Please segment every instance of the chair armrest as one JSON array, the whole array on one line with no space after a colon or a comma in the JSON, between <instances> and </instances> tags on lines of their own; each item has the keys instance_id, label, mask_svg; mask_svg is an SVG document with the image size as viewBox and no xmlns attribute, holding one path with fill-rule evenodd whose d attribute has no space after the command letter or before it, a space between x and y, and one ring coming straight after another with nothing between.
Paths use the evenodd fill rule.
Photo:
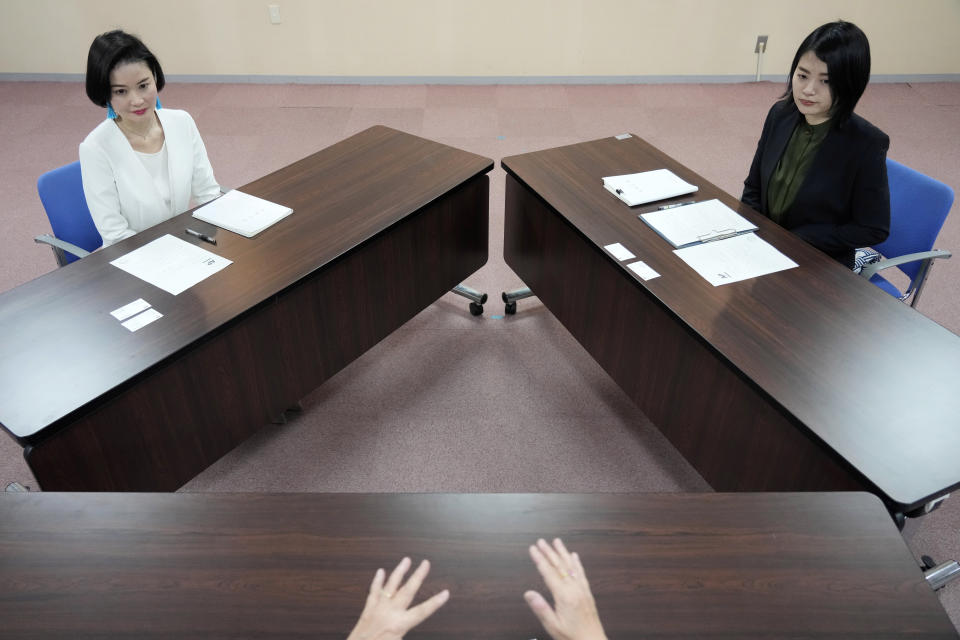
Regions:
<instances>
[{"instance_id":1,"label":"chair armrest","mask_svg":"<svg viewBox=\"0 0 960 640\"><path fill-rule=\"evenodd\" d=\"M879 271L902 264L922 260L930 260L940 258L951 258L952 252L945 250L931 250L933 251L920 252L908 254L894 258L886 259L886 258L874 263L866 265L862 268L860 275L868 280Z\"/></svg>"},{"instance_id":2,"label":"chair armrest","mask_svg":"<svg viewBox=\"0 0 960 640\"><path fill-rule=\"evenodd\" d=\"M90 255L90 252L68 242L59 239L48 234L42 234L35 237L34 242L42 244L47 244L51 246L67 252L79 258L82 258Z\"/></svg>"}]
</instances>

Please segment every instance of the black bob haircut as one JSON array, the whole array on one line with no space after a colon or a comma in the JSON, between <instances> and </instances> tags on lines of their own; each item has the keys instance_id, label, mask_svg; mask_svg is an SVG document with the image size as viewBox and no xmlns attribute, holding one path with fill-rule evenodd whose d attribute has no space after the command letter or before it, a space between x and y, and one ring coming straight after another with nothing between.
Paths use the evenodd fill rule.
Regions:
<instances>
[{"instance_id":1,"label":"black bob haircut","mask_svg":"<svg viewBox=\"0 0 960 640\"><path fill-rule=\"evenodd\" d=\"M125 63L145 62L153 74L158 92L166 85L164 75L158 60L139 38L119 30L114 30L97 36L89 48L86 77L86 93L92 102L101 107L107 107L111 97L110 74L114 68Z\"/></svg>"},{"instance_id":2,"label":"black bob haircut","mask_svg":"<svg viewBox=\"0 0 960 640\"><path fill-rule=\"evenodd\" d=\"M792 99L792 81L800 59L806 53L811 51L821 60L826 63L832 100L830 116L834 122L833 126L841 126L848 121L869 80L870 74L870 52L868 39L862 30L851 22L837 21L822 25L816 29L800 44L793 61L787 83L787 88L781 99L788 100L797 109Z\"/></svg>"}]
</instances>

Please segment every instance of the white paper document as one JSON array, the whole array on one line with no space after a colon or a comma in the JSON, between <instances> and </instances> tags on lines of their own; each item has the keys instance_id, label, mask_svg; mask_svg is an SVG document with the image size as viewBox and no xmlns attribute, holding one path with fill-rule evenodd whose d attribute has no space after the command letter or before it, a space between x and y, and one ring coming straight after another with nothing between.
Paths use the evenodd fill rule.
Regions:
<instances>
[{"instance_id":1,"label":"white paper document","mask_svg":"<svg viewBox=\"0 0 960 640\"><path fill-rule=\"evenodd\" d=\"M676 250L673 252L714 286L732 283L796 267L796 263L769 244L752 233L713 242L708 242Z\"/></svg>"},{"instance_id":2,"label":"white paper document","mask_svg":"<svg viewBox=\"0 0 960 640\"><path fill-rule=\"evenodd\" d=\"M660 276L660 274L655 271L642 261L637 261L627 265L628 268L641 278L646 281Z\"/></svg>"},{"instance_id":3,"label":"white paper document","mask_svg":"<svg viewBox=\"0 0 960 640\"><path fill-rule=\"evenodd\" d=\"M162 317L162 314L155 309L151 308L123 322L122 325L130 331L134 332L143 327Z\"/></svg>"},{"instance_id":4,"label":"white paper document","mask_svg":"<svg viewBox=\"0 0 960 640\"><path fill-rule=\"evenodd\" d=\"M758 228L742 216L718 200L714 199L669 209L640 214L639 217L674 247L679 248L720 239L754 231Z\"/></svg>"},{"instance_id":5,"label":"white paper document","mask_svg":"<svg viewBox=\"0 0 960 640\"><path fill-rule=\"evenodd\" d=\"M231 261L171 235L167 234L111 262L111 264L173 295L177 295L187 289L231 264Z\"/></svg>"},{"instance_id":6,"label":"white paper document","mask_svg":"<svg viewBox=\"0 0 960 640\"><path fill-rule=\"evenodd\" d=\"M603 187L630 206L634 206L696 192L698 187L684 181L667 169L661 169L645 172L607 177L603 177Z\"/></svg>"},{"instance_id":7,"label":"white paper document","mask_svg":"<svg viewBox=\"0 0 960 640\"><path fill-rule=\"evenodd\" d=\"M120 321L123 321L151 307L151 305L141 298L138 299L111 312L111 315Z\"/></svg>"},{"instance_id":8,"label":"white paper document","mask_svg":"<svg viewBox=\"0 0 960 640\"><path fill-rule=\"evenodd\" d=\"M193 217L249 238L254 236L292 213L293 209L235 190L231 191L199 208L192 213Z\"/></svg>"},{"instance_id":9,"label":"white paper document","mask_svg":"<svg viewBox=\"0 0 960 640\"><path fill-rule=\"evenodd\" d=\"M613 243L603 247L606 250L618 260L623 261L637 257L627 249L621 243Z\"/></svg>"}]
</instances>

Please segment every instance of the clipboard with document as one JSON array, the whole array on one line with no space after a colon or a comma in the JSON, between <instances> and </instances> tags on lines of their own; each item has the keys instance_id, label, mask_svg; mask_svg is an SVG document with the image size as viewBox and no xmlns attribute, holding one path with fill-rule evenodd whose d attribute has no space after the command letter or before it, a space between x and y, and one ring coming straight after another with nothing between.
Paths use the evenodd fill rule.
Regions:
<instances>
[{"instance_id":1,"label":"clipboard with document","mask_svg":"<svg viewBox=\"0 0 960 640\"><path fill-rule=\"evenodd\" d=\"M718 200L714 199L683 206L640 214L639 218L677 249L738 236L756 231L758 227Z\"/></svg>"}]
</instances>

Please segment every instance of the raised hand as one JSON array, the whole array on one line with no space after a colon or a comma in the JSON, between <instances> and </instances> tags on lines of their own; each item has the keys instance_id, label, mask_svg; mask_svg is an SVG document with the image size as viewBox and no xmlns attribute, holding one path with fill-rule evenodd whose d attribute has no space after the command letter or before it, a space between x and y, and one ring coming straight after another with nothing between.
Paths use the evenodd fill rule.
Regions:
<instances>
[{"instance_id":1,"label":"raised hand","mask_svg":"<svg viewBox=\"0 0 960 640\"><path fill-rule=\"evenodd\" d=\"M356 625L346 640L401 640L408 631L422 622L442 606L449 599L449 590L443 590L417 606L409 607L430 569L430 562L424 559L404 585L403 579L411 564L410 558L404 557L385 582L385 571L381 568L376 571L364 608Z\"/></svg>"},{"instance_id":2,"label":"raised hand","mask_svg":"<svg viewBox=\"0 0 960 640\"><path fill-rule=\"evenodd\" d=\"M597 610L584 569L577 554L568 552L562 541L556 537L552 547L542 538L529 548L530 555L552 596L555 604L553 608L539 592L532 590L525 592L524 598L545 629L554 640L607 640Z\"/></svg>"}]
</instances>

